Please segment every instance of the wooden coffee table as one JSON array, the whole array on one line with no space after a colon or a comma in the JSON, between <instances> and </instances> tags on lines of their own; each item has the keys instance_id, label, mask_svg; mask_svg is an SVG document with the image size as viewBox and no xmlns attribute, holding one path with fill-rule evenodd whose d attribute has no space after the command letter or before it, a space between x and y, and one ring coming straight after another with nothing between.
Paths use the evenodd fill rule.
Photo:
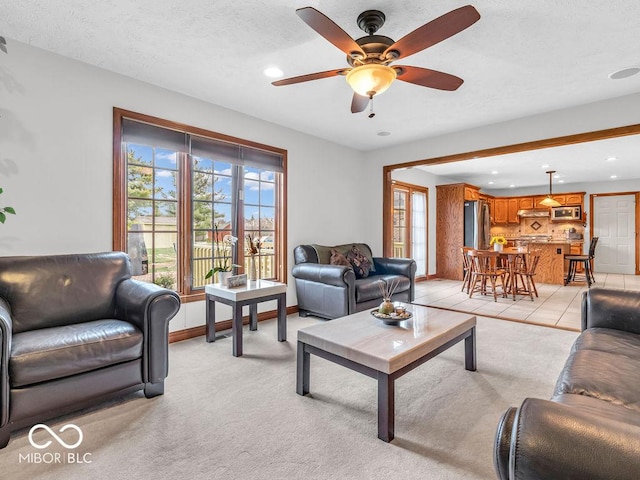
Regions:
<instances>
[{"instance_id":1,"label":"wooden coffee table","mask_svg":"<svg viewBox=\"0 0 640 480\"><path fill-rule=\"evenodd\" d=\"M310 382L310 354L316 355L376 379L378 383L378 438L389 443L394 437L395 414L394 410L395 380L462 340L465 340L465 370L476 371L475 338L476 316L409 304L405 308L413 313L413 317L397 325L387 325L371 315L369 310L303 328L298 331L296 392L300 395L308 395Z\"/></svg>"}]
</instances>

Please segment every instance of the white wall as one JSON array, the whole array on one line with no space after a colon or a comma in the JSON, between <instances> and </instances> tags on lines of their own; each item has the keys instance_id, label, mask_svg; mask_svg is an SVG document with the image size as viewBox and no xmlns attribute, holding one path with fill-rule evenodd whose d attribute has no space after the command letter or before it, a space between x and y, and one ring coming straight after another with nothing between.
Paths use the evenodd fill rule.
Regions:
<instances>
[{"instance_id":1,"label":"white wall","mask_svg":"<svg viewBox=\"0 0 640 480\"><path fill-rule=\"evenodd\" d=\"M496 124L425 139L408 144L397 146L368 153L368 163L374 168L381 171L382 166L427 159L538 140L635 124L640 123L640 93L605 101L598 102ZM435 274L435 249L437 234L435 227L435 216L430 213L429 222L429 250L430 254L429 273ZM368 225L368 237L382 239L382 215ZM374 189L371 193L370 204L382 212L382 192ZM440 183L453 183L443 178ZM375 248L381 248L376 243Z\"/></svg>"},{"instance_id":2,"label":"white wall","mask_svg":"<svg viewBox=\"0 0 640 480\"><path fill-rule=\"evenodd\" d=\"M318 243L335 244L364 241L369 219L360 214L366 210L368 185L357 180L364 167L364 154L313 137L144 83L16 42L11 40L9 54L0 56L0 185L5 192L0 199L0 204L13 206L18 213L0 227L0 255L28 255L107 251L112 247L112 128L113 107L118 107L286 149L288 153L288 258L289 272L293 264L292 248L299 243ZM172 331L204 324L204 301L184 305L179 315L171 323ZM294 284L290 276L287 304L296 304ZM222 306L218 318L230 318L230 307ZM275 308L275 305L261 305L261 310Z\"/></svg>"}]
</instances>

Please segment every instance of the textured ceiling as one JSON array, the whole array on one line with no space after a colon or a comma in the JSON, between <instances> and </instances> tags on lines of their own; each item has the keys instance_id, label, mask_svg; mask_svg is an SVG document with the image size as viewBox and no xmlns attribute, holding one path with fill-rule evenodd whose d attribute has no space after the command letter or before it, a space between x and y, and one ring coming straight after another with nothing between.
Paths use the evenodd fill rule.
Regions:
<instances>
[{"instance_id":1,"label":"textured ceiling","mask_svg":"<svg viewBox=\"0 0 640 480\"><path fill-rule=\"evenodd\" d=\"M640 2L636 0L528 0L510 1L480 0L473 2L482 19L462 32L422 52L403 59L401 63L440 70L461 77L466 81L456 92L444 92L397 81L374 101L375 118L350 113L351 90L341 76L277 88L262 74L265 67L276 65L289 77L347 66L344 54L299 20L294 9L310 5L327 15L355 39L365 34L355 25L358 14L367 9L380 9L388 20L379 32L396 40L430 20L467 3L459 1L304 0L188 0L105 0L89 3L84 0L3 0L0 9L0 35L107 69L363 151L386 147L422 138L633 93L640 91L640 75L617 81L609 80L608 73L640 63ZM388 137L377 136L380 131L392 132Z\"/></svg>"}]
</instances>

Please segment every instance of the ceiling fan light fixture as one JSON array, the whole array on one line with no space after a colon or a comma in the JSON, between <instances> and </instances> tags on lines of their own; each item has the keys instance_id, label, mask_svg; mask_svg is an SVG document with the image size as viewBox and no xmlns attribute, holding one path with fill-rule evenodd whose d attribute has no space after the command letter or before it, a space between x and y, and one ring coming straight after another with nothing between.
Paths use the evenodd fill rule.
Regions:
<instances>
[{"instance_id":1,"label":"ceiling fan light fixture","mask_svg":"<svg viewBox=\"0 0 640 480\"><path fill-rule=\"evenodd\" d=\"M372 97L380 94L387 90L397 76L396 70L388 66L379 64L366 64L354 68L349 71L346 76L346 81L357 94L368 97Z\"/></svg>"}]
</instances>

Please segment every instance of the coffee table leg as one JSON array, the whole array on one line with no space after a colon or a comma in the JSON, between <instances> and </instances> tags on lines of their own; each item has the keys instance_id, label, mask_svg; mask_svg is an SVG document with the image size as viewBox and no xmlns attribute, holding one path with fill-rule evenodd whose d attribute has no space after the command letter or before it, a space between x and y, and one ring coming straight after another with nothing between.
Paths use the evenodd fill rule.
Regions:
<instances>
[{"instance_id":1,"label":"coffee table leg","mask_svg":"<svg viewBox=\"0 0 640 480\"><path fill-rule=\"evenodd\" d=\"M257 304L250 304L249 308L250 316L249 314L250 320L250 331L256 331L257 329Z\"/></svg>"},{"instance_id":2,"label":"coffee table leg","mask_svg":"<svg viewBox=\"0 0 640 480\"><path fill-rule=\"evenodd\" d=\"M475 326L471 328L471 334L465 338L465 369L471 371L476 371L476 344L475 340L476 328Z\"/></svg>"},{"instance_id":3,"label":"coffee table leg","mask_svg":"<svg viewBox=\"0 0 640 480\"><path fill-rule=\"evenodd\" d=\"M215 342L215 303L208 294L205 302L206 308L206 333L205 337L207 342Z\"/></svg>"},{"instance_id":4,"label":"coffee table leg","mask_svg":"<svg viewBox=\"0 0 640 480\"><path fill-rule=\"evenodd\" d=\"M279 295L277 301L277 321L278 337L278 341L282 342L286 341L287 326L286 325L287 320L286 313L286 296L283 292L283 294Z\"/></svg>"},{"instance_id":5,"label":"coffee table leg","mask_svg":"<svg viewBox=\"0 0 640 480\"><path fill-rule=\"evenodd\" d=\"M297 347L297 361L296 384L296 393L303 396L309 393L310 373L310 354L305 349L305 344L298 340Z\"/></svg>"},{"instance_id":6,"label":"coffee table leg","mask_svg":"<svg viewBox=\"0 0 640 480\"><path fill-rule=\"evenodd\" d=\"M392 441L394 437L395 415L395 394L394 379L387 374L382 372L378 372L378 438L386 442Z\"/></svg>"},{"instance_id":7,"label":"coffee table leg","mask_svg":"<svg viewBox=\"0 0 640 480\"><path fill-rule=\"evenodd\" d=\"M232 325L233 347L233 356L242 356L243 352L243 341L242 336L243 332L242 327L242 308L243 307L234 302L233 309Z\"/></svg>"}]
</instances>

